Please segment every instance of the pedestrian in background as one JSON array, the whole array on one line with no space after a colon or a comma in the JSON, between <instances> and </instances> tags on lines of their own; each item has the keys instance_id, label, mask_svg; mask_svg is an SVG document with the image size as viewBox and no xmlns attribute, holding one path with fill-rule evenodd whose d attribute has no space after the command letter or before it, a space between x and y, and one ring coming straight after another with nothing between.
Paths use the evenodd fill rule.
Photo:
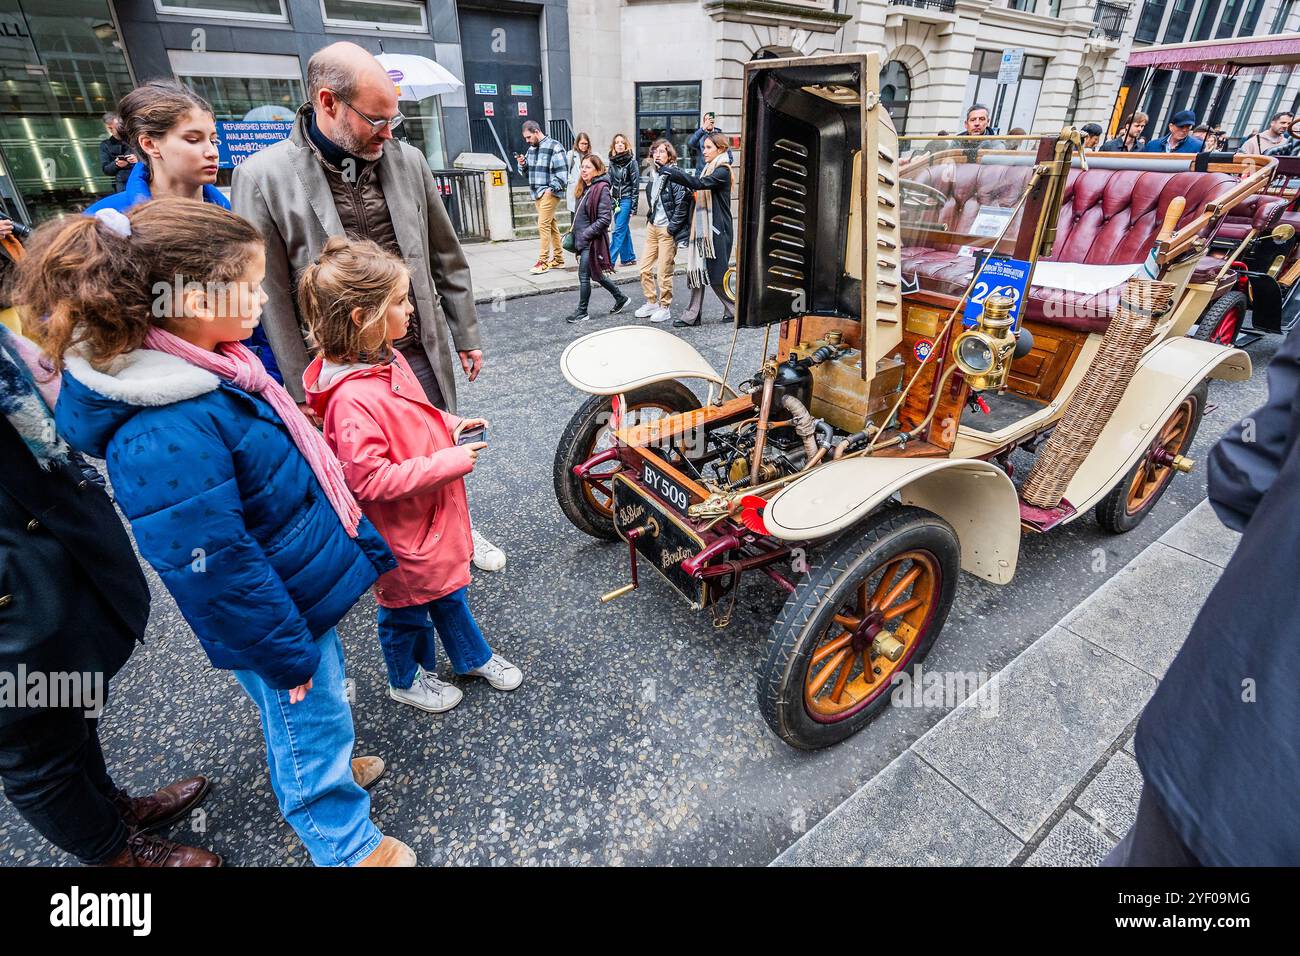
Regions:
<instances>
[{"instance_id":1,"label":"pedestrian in background","mask_svg":"<svg viewBox=\"0 0 1300 956\"><path fill-rule=\"evenodd\" d=\"M697 176L702 172L707 162L703 152L703 142L715 133L723 132L717 127L715 112L706 112L703 116L699 127L688 140L687 145L694 159L694 170Z\"/></svg>"},{"instance_id":2,"label":"pedestrian in background","mask_svg":"<svg viewBox=\"0 0 1300 956\"><path fill-rule=\"evenodd\" d=\"M620 133L614 136L610 147L608 173L614 205L614 220L610 238L610 255L614 268L620 265L637 266L637 260L631 237L630 220L639 207L640 183L640 172L634 153L626 136Z\"/></svg>"},{"instance_id":3,"label":"pedestrian in background","mask_svg":"<svg viewBox=\"0 0 1300 956\"><path fill-rule=\"evenodd\" d=\"M608 235L613 218L613 200L606 167L599 157L594 154L585 158L581 166L577 205L573 225L575 249L579 259L580 298L577 308L565 320L570 323L588 321L592 278L615 299L610 315L620 313L629 300L610 279L611 260Z\"/></svg>"},{"instance_id":4,"label":"pedestrian in background","mask_svg":"<svg viewBox=\"0 0 1300 956\"><path fill-rule=\"evenodd\" d=\"M575 210L577 200L575 194L580 178L581 164L583 159L592 154L591 141L589 135L585 131L579 133L574 142L574 147L567 152L568 166L566 197L566 205L571 217Z\"/></svg>"},{"instance_id":5,"label":"pedestrian in background","mask_svg":"<svg viewBox=\"0 0 1300 956\"><path fill-rule=\"evenodd\" d=\"M1224 525L1243 534L1235 551L1139 720L1134 748L1144 781L1135 824L1106 859L1107 866L1293 866L1300 861L1300 738L1300 641L1296 640L1297 601L1295 541L1300 538L1300 335L1287 336L1267 368L1268 402L1229 430L1208 455L1208 498Z\"/></svg>"},{"instance_id":6,"label":"pedestrian in background","mask_svg":"<svg viewBox=\"0 0 1300 956\"><path fill-rule=\"evenodd\" d=\"M1190 134L1196 125L1196 116L1193 111L1183 110L1174 114L1169 123L1167 135L1151 141L1145 148L1145 152L1168 153L1199 153L1204 145L1204 141Z\"/></svg>"},{"instance_id":7,"label":"pedestrian in background","mask_svg":"<svg viewBox=\"0 0 1300 956\"><path fill-rule=\"evenodd\" d=\"M728 158L729 153L727 139L721 133L715 133L701 143L706 162L701 175L694 176L672 165L661 166L659 170L669 182L674 182L695 191L688 246L687 276L692 295L685 314L673 323L674 327L699 326L706 286L711 287L722 304L728 320L736 313L725 289L725 275L729 265L733 235L733 222L730 204L732 178Z\"/></svg>"},{"instance_id":8,"label":"pedestrian in background","mask_svg":"<svg viewBox=\"0 0 1300 956\"><path fill-rule=\"evenodd\" d=\"M1119 134L1101 145L1100 150L1107 152L1140 152L1145 150L1146 142L1143 134L1149 122L1149 118L1147 114L1141 111L1135 111L1120 129Z\"/></svg>"},{"instance_id":9,"label":"pedestrian in background","mask_svg":"<svg viewBox=\"0 0 1300 956\"><path fill-rule=\"evenodd\" d=\"M1093 123L1089 123L1079 128L1083 138L1082 144L1082 148L1091 151L1097 149L1103 134L1103 129L1099 124Z\"/></svg>"},{"instance_id":10,"label":"pedestrian in background","mask_svg":"<svg viewBox=\"0 0 1300 956\"><path fill-rule=\"evenodd\" d=\"M413 866L414 854L401 842L383 835L370 819L369 787L385 769L378 757L352 759L354 735L337 624L380 575L396 566L391 553L356 503L329 446L252 353L240 344L257 323L264 301L265 243L251 223L216 205L166 197L120 212L111 209L54 223L21 264L27 314L52 317L37 325L39 343L64 376L54 420L71 447L105 460L118 504L131 523L140 554L155 568L215 668L230 670L260 712L272 788L283 814L318 866Z\"/></svg>"},{"instance_id":11,"label":"pedestrian in background","mask_svg":"<svg viewBox=\"0 0 1300 956\"><path fill-rule=\"evenodd\" d=\"M99 143L99 155L102 172L114 179L114 192L122 192L127 181L138 158L131 149L123 133L119 116L114 112L104 113L103 121L107 137Z\"/></svg>"},{"instance_id":12,"label":"pedestrian in background","mask_svg":"<svg viewBox=\"0 0 1300 956\"><path fill-rule=\"evenodd\" d=\"M538 260L529 272L535 275L564 266L562 237L555 221L555 211L567 188L568 166L567 154L559 142L543 133L539 124L529 119L522 126L522 136L530 144L526 154L515 154L519 170L526 175L537 212L540 249Z\"/></svg>"},{"instance_id":13,"label":"pedestrian in background","mask_svg":"<svg viewBox=\"0 0 1300 956\"><path fill-rule=\"evenodd\" d=\"M1290 138L1290 129L1294 115L1288 111L1282 111L1274 114L1270 119L1267 129L1257 131L1246 139L1239 151L1248 154L1264 154L1286 143Z\"/></svg>"},{"instance_id":14,"label":"pedestrian in background","mask_svg":"<svg viewBox=\"0 0 1300 956\"><path fill-rule=\"evenodd\" d=\"M116 786L108 772L98 733L99 714L107 700L109 681L118 673L143 637L149 616L150 593L129 539L97 471L71 449L53 419L61 379L30 341L0 325L0 510L0 669L18 686L26 687L26 674L94 674L100 679L98 700L88 699L97 689L87 680L80 701L47 701L39 706L0 706L0 776L6 798L35 831L86 866L219 866L218 855L155 837L149 832L185 817L208 795L209 781L200 775L167 786L148 796L133 798ZM27 283L45 281L45 275L26 273Z\"/></svg>"},{"instance_id":15,"label":"pedestrian in background","mask_svg":"<svg viewBox=\"0 0 1300 956\"><path fill-rule=\"evenodd\" d=\"M652 160L650 181L647 186L647 233L644 257L640 273L642 290L646 301L635 313L637 317L648 318L657 324L670 319L673 296L673 281L677 248L689 243L692 197L686 186L669 180L659 169L677 164L678 155L670 141L661 138L652 145L650 153Z\"/></svg>"},{"instance_id":16,"label":"pedestrian in background","mask_svg":"<svg viewBox=\"0 0 1300 956\"><path fill-rule=\"evenodd\" d=\"M487 428L485 419L460 418L433 407L418 387L410 367L392 343L403 335L411 311L409 274L402 262L371 241L330 239L317 262L302 273L298 298L319 353L305 373L304 386L323 424L324 437L339 459L349 487L394 554L398 567L380 577L374 589L378 610L378 634L387 667L390 698L426 712L442 713L456 706L464 696L458 687L437 678L437 633L458 676L485 678L495 690L512 691L523 681L520 670L490 648L473 617L467 599L473 548L464 477L471 472L487 442L458 443L463 434Z\"/></svg>"}]
</instances>

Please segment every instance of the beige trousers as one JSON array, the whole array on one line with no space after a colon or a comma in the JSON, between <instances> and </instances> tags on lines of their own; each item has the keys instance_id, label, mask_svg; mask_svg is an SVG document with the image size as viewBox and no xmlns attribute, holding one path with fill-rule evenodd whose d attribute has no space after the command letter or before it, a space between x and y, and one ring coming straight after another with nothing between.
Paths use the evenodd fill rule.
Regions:
<instances>
[{"instance_id":1,"label":"beige trousers","mask_svg":"<svg viewBox=\"0 0 1300 956\"><path fill-rule=\"evenodd\" d=\"M555 213L560 198L552 193L548 192L535 201L538 217L538 226L540 246L539 261L554 265L563 265L563 256L562 237L555 220Z\"/></svg>"},{"instance_id":2,"label":"beige trousers","mask_svg":"<svg viewBox=\"0 0 1300 956\"><path fill-rule=\"evenodd\" d=\"M646 301L667 308L671 306L673 295L673 281L677 245L665 228L650 223L647 232L640 272L641 285ZM658 283L658 290L656 293L656 278Z\"/></svg>"}]
</instances>

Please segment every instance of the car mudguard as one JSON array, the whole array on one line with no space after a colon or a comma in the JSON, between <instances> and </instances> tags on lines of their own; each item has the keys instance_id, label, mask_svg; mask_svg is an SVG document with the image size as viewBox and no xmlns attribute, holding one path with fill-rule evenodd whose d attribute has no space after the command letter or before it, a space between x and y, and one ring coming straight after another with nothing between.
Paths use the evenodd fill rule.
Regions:
<instances>
[{"instance_id":1,"label":"car mudguard","mask_svg":"<svg viewBox=\"0 0 1300 956\"><path fill-rule=\"evenodd\" d=\"M1154 436L1187 395L1206 377L1239 382L1248 379L1252 371L1251 360L1243 351L1185 337L1172 337L1163 341L1142 356L1134 375L1110 419L1102 430L1095 445L1071 480L1063 496L1077 510L1066 522L1074 520L1091 508L1126 475L1146 449Z\"/></svg>"},{"instance_id":2,"label":"car mudguard","mask_svg":"<svg viewBox=\"0 0 1300 956\"><path fill-rule=\"evenodd\" d=\"M825 538L845 531L895 494L906 504L920 507L944 518L956 531L960 544L962 569L997 584L1008 584L1015 572L1020 540L1019 506L1016 492L1008 476L994 465L975 459L858 457L839 460L816 467L776 493L763 510L763 521L772 536L789 541L807 541Z\"/></svg>"},{"instance_id":3,"label":"car mudguard","mask_svg":"<svg viewBox=\"0 0 1300 956\"><path fill-rule=\"evenodd\" d=\"M1265 273L1251 272L1249 276L1251 311L1251 324L1256 330L1278 333L1281 329L1284 293L1277 280Z\"/></svg>"},{"instance_id":4,"label":"car mudguard","mask_svg":"<svg viewBox=\"0 0 1300 956\"><path fill-rule=\"evenodd\" d=\"M648 326L620 326L593 332L574 341L564 350L560 362L562 373L568 382L581 391L599 395L618 394L659 381L670 379L695 378L721 384L721 376L692 345L668 331Z\"/></svg>"}]
</instances>

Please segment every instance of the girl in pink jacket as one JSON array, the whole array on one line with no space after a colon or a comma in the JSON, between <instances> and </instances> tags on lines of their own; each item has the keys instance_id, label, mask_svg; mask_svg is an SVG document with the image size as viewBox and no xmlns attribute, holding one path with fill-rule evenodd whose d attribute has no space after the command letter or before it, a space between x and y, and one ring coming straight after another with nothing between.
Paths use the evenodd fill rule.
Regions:
<instances>
[{"instance_id":1,"label":"girl in pink jacket","mask_svg":"<svg viewBox=\"0 0 1300 956\"><path fill-rule=\"evenodd\" d=\"M459 688L436 677L436 631L457 674L484 677L497 690L513 690L522 682L522 671L489 648L469 609L467 596L473 547L464 480L487 443L478 440L458 445L461 434L486 428L486 420L458 418L433 406L393 341L404 336L414 307L409 298L409 275L403 263L373 242L330 238L318 260L301 274L297 300L319 353L303 374L310 407L322 418L325 438L339 458L349 487L396 557L399 567L381 576L375 586L379 637L388 669L390 697L430 713L452 709L464 697Z\"/></svg>"}]
</instances>

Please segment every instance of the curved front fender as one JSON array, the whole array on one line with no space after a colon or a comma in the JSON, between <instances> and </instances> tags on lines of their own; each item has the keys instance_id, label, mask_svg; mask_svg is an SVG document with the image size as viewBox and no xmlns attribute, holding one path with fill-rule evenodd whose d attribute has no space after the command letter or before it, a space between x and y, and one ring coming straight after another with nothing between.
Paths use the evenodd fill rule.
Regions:
<instances>
[{"instance_id":1,"label":"curved front fender","mask_svg":"<svg viewBox=\"0 0 1300 956\"><path fill-rule=\"evenodd\" d=\"M687 342L667 331L649 326L620 326L591 333L574 341L565 349L560 360L562 374L575 388L591 394L604 395L621 393L666 379L695 378L721 384L721 377L696 349Z\"/></svg>"},{"instance_id":2,"label":"curved front fender","mask_svg":"<svg viewBox=\"0 0 1300 956\"><path fill-rule=\"evenodd\" d=\"M899 458L862 457L830 462L814 469L773 495L763 512L764 524L775 538L800 542L824 538L845 531L897 493L903 502L937 514L951 524L959 537L962 569L997 584L1007 584L1014 575L1020 540L1019 506L1016 492L1008 476L992 464L973 459Z\"/></svg>"}]
</instances>

